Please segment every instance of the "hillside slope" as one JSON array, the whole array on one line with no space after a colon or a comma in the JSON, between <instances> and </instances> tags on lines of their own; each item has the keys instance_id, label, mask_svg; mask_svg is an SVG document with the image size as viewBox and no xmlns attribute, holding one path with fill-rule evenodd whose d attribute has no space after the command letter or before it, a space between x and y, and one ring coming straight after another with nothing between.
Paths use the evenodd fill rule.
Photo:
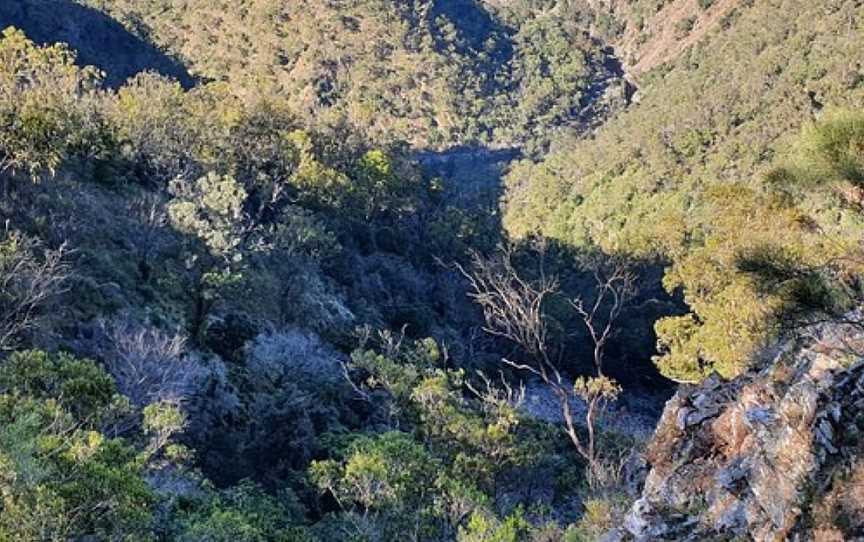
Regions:
<instances>
[{"instance_id":1,"label":"hillside slope","mask_svg":"<svg viewBox=\"0 0 864 542\"><path fill-rule=\"evenodd\" d=\"M639 103L601 128L593 139L570 141L535 165L528 163L511 177L508 226L515 235L537 230L557 238L593 239L604 244L623 243L655 217L661 203L693 182L694 188L708 180L745 180L766 166L795 132L824 106L851 107L864 103L864 67L857 59L862 58L862 14L855 2L840 2L833 12L800 0L785 0L743 7L732 16L733 25L716 31L672 62L645 76ZM597 206L579 205L588 197L607 202ZM648 197L636 200L625 196L636 191ZM603 223L602 232L590 225ZM545 212L550 206L559 212Z\"/></svg>"},{"instance_id":2,"label":"hillside slope","mask_svg":"<svg viewBox=\"0 0 864 542\"><path fill-rule=\"evenodd\" d=\"M849 217L850 206L835 195L820 203L807 202L807 196L783 184L782 174L772 186L792 191L792 195L768 196L764 173L785 160L800 161L810 150L790 158L792 144L803 126L822 116L824 109L855 109L864 106L864 16L857 1L839 1L827 6L799 0L743 3L724 16L724 22L673 60L640 77L639 102L604 125L591 139L572 139L537 163L526 161L515 167L507 180L505 226L516 238L538 233L577 248L595 246L640 257L655 258L672 266L664 282L669 290L682 293L693 313L665 327L664 362L689 369L669 372L678 378L691 379L693 374L713 365L729 376L761 339L761 331L778 300L755 290L753 280L736 268L741 249L754 250L769 237L795 239L795 218L784 224L773 212L793 201L830 237L854 239L859 220ZM837 134L855 132L853 121L848 131L839 128Z\"/></svg>"},{"instance_id":3,"label":"hillside slope","mask_svg":"<svg viewBox=\"0 0 864 542\"><path fill-rule=\"evenodd\" d=\"M664 63L673 61L688 48L699 42L715 29L729 24L729 16L738 8L746 8L748 4L745 0L645 0L626 1L622 0L593 0L589 2L593 10L595 30L614 46L623 60L628 72L632 77L637 78Z\"/></svg>"},{"instance_id":4,"label":"hillside slope","mask_svg":"<svg viewBox=\"0 0 864 542\"><path fill-rule=\"evenodd\" d=\"M343 119L379 138L402 139L422 148L441 148L459 144L493 144L497 146L546 139L554 128L576 122L588 88L609 77L604 46L589 36L580 22L548 13L522 9L540 2L525 0L496 7L472 0L414 0L406 3L389 0L350 0L345 2L253 0L239 2L200 0L151 3L125 0L81 0L124 23L131 30L177 56L201 79L227 82L245 100L263 91L282 96L296 112L310 119Z\"/></svg>"},{"instance_id":5,"label":"hillside slope","mask_svg":"<svg viewBox=\"0 0 864 542\"><path fill-rule=\"evenodd\" d=\"M0 12L44 40L67 39L71 45L41 46L13 27L0 36L0 322L0 541L62 540L527 542L620 540L842 539L861 535L861 433L864 270L864 11L859 0L594 0L25 0L0 6ZM645 454L641 453L673 385L680 383Z\"/></svg>"},{"instance_id":6,"label":"hillside slope","mask_svg":"<svg viewBox=\"0 0 864 542\"><path fill-rule=\"evenodd\" d=\"M193 85L193 80L184 67L145 39L132 33L119 23L98 10L79 4L72 0L17 0L0 3L0 30L12 26L22 30L35 41L42 44L67 43L78 53L78 59L81 65L95 65L106 74L106 83L111 86L119 86L132 76L143 71L155 71L178 80L186 87Z\"/></svg>"}]
</instances>

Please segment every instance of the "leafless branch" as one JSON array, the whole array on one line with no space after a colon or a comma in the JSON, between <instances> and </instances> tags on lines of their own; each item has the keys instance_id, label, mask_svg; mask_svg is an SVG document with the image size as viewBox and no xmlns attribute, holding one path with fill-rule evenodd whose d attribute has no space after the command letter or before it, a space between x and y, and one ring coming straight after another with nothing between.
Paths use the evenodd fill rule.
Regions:
<instances>
[{"instance_id":1,"label":"leafless branch","mask_svg":"<svg viewBox=\"0 0 864 542\"><path fill-rule=\"evenodd\" d=\"M19 338L27 332L39 326L44 315L44 309L51 300L66 290L71 271L66 261L69 251L64 244L55 250L45 249L37 242L21 235L7 230L5 239L0 246L0 350L8 350L15 347Z\"/></svg>"},{"instance_id":2,"label":"leafless branch","mask_svg":"<svg viewBox=\"0 0 864 542\"><path fill-rule=\"evenodd\" d=\"M584 298L575 298L568 301L579 315L593 343L593 362L597 376L603 376L604 350L615 329L616 323L622 312L637 293L636 275L624 261L615 257L593 257L582 263L594 277L594 301L587 304Z\"/></svg>"},{"instance_id":3,"label":"leafless branch","mask_svg":"<svg viewBox=\"0 0 864 542\"><path fill-rule=\"evenodd\" d=\"M551 352L550 320L544 309L548 299L560 293L558 277L546 275L543 246L539 250L539 277L532 281L523 278L513 264L513 249L505 246L494 258L485 258L474 252L470 271L457 263L456 267L467 281L470 289L469 295L482 309L485 320L484 330L491 335L505 339L520 346L528 361L518 363L502 357L503 364L516 370L532 374L546 385L558 401L564 422L563 429L579 454L587 460L592 481L597 478L594 473L603 467L596 451L596 417L604 410L606 403L620 391L616 383L602 375L604 349L615 328L618 318L636 293L636 277L623 260L612 258L583 260L583 266L594 278L594 296L590 303L583 298L570 299L570 304L578 313L587 329L594 345L593 359L598 377L587 380L580 379L573 388L568 387ZM575 420L572 401L575 391L587 404L585 422L588 432L586 439L581 436ZM491 384L486 380L487 389Z\"/></svg>"},{"instance_id":4,"label":"leafless branch","mask_svg":"<svg viewBox=\"0 0 864 542\"><path fill-rule=\"evenodd\" d=\"M133 405L139 408L156 401L182 402L195 392L205 379L208 373L206 369L197 359L186 352L186 339L182 335L167 333L152 326L143 325L129 318L119 318L112 321L102 321L102 327L111 343L110 350L103 354L107 368L116 380L120 391L129 398Z\"/></svg>"},{"instance_id":5,"label":"leafless branch","mask_svg":"<svg viewBox=\"0 0 864 542\"><path fill-rule=\"evenodd\" d=\"M457 263L456 268L468 280L470 291L469 296L482 308L485 321L484 331L491 335L506 339L521 347L529 357L537 358L540 362L535 368L542 375L554 375L557 371L550 352L548 320L544 313L544 303L557 292L559 285L557 277L548 277L542 274L540 278L532 283L520 276L512 262L512 248L504 247L495 258L488 259L475 252L472 256L472 268L470 272Z\"/></svg>"}]
</instances>

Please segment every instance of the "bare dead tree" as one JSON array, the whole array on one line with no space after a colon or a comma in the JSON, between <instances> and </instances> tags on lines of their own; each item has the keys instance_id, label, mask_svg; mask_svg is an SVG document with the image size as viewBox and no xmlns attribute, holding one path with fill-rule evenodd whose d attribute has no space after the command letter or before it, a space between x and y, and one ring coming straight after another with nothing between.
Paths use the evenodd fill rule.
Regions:
<instances>
[{"instance_id":1,"label":"bare dead tree","mask_svg":"<svg viewBox=\"0 0 864 542\"><path fill-rule=\"evenodd\" d=\"M592 275L594 282L594 301L586 303L585 298L579 297L569 300L569 304L574 308L579 315L593 343L593 362L597 376L604 376L604 350L616 327L616 323L622 312L637 293L636 275L622 259L612 256L590 256L583 259L582 267Z\"/></svg>"},{"instance_id":2,"label":"bare dead tree","mask_svg":"<svg viewBox=\"0 0 864 542\"><path fill-rule=\"evenodd\" d=\"M43 321L45 308L53 298L66 291L71 272L66 260L69 251L64 244L55 250L44 248L39 242L7 229L5 237L0 243L0 350L9 350L15 347L22 335L38 327Z\"/></svg>"},{"instance_id":3,"label":"bare dead tree","mask_svg":"<svg viewBox=\"0 0 864 542\"><path fill-rule=\"evenodd\" d=\"M506 339L520 346L531 356L539 357L544 363L537 370L554 371L549 342L549 327L543 312L544 301L559 291L558 278L542 276L533 283L523 279L517 272L512 264L513 250L509 247L502 247L498 256L492 259L483 258L479 253L473 253L471 273L457 263L457 268L468 281L472 292L468 295L482 308L486 324L483 330L491 335Z\"/></svg>"},{"instance_id":4,"label":"bare dead tree","mask_svg":"<svg viewBox=\"0 0 864 542\"><path fill-rule=\"evenodd\" d=\"M579 454L587 461L592 482L602 467L596 448L596 416L605 408L605 404L620 392L618 385L602 374L603 350L614 329L615 322L635 291L635 277L621 261L606 267L595 267L593 272L596 283L594 301L589 305L580 299L568 300L582 318L594 342L594 362L598 374L596 378L577 380L572 387L566 383L550 344L550 319L544 310L546 302L553 296L559 295L559 280L553 276L547 276L542 269L537 279L530 281L522 277L513 265L513 248L503 246L495 257L485 258L477 253L473 253L471 271L457 264L457 268L469 283L470 296L482 309L486 325L483 330L492 335L503 338L521 347L529 361L520 364L504 358L502 362L512 368L532 374L540 379L550 390L558 401L563 419L563 429ZM577 428L572 400L575 394L581 397L586 403L585 422L588 437L581 437Z\"/></svg>"},{"instance_id":5,"label":"bare dead tree","mask_svg":"<svg viewBox=\"0 0 864 542\"><path fill-rule=\"evenodd\" d=\"M164 230L168 223L168 215L164 202L158 194L150 194L139 197L130 204L130 213L139 221L140 227L136 229L134 243L138 256L138 268L142 282L146 283L150 281L152 270L152 262L163 247L165 236Z\"/></svg>"},{"instance_id":6,"label":"bare dead tree","mask_svg":"<svg viewBox=\"0 0 864 542\"><path fill-rule=\"evenodd\" d=\"M471 290L469 295L482 309L486 323L484 330L489 334L509 340L522 348L532 361L528 363L517 363L504 358L501 362L515 369L535 375L548 386L558 401L564 421L564 430L580 455L592 463L594 454L579 435L574 418L570 391L550 352L549 337L549 322L544 310L544 302L558 291L558 282L556 278L543 276L533 283L522 278L516 270L512 261L513 251L511 247L503 247L495 258L484 258L478 253L473 253L471 272L457 264L458 269L468 282Z\"/></svg>"},{"instance_id":7,"label":"bare dead tree","mask_svg":"<svg viewBox=\"0 0 864 542\"><path fill-rule=\"evenodd\" d=\"M207 377L208 371L197 359L186 352L186 339L182 335L167 333L155 327L144 325L130 318L121 318L111 321L103 321L101 325L111 344L108 351L103 354L107 368L117 382L119 390L128 397L135 407L140 408L157 401L163 401L179 404L195 392Z\"/></svg>"}]
</instances>

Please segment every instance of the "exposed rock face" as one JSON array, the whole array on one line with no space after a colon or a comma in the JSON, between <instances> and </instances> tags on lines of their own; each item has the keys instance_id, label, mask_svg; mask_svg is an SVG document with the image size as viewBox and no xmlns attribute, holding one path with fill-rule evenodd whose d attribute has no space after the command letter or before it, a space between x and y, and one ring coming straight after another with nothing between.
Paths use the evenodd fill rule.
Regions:
<instances>
[{"instance_id":1,"label":"exposed rock face","mask_svg":"<svg viewBox=\"0 0 864 542\"><path fill-rule=\"evenodd\" d=\"M640 3L633 0L588 0L588 4L598 13L607 14L623 25L623 30L613 44L624 61L627 72L636 78L667 62L673 61L690 47L698 43L712 31L722 26L724 18L737 9L749 5L745 0L703 0L700 5L692 0L666 0L657 2L654 11L645 11L647 2Z\"/></svg>"},{"instance_id":2,"label":"exposed rock face","mask_svg":"<svg viewBox=\"0 0 864 542\"><path fill-rule=\"evenodd\" d=\"M621 530L609 538L646 541L661 540L751 539L761 542L785 540L851 540L864 535L862 489L864 449L860 436L864 423L864 327L856 325L823 325L806 332L806 336L784 345L767 366L726 382L712 376L700 386L684 388L668 403L646 456L650 468L643 490Z\"/></svg>"}]
</instances>

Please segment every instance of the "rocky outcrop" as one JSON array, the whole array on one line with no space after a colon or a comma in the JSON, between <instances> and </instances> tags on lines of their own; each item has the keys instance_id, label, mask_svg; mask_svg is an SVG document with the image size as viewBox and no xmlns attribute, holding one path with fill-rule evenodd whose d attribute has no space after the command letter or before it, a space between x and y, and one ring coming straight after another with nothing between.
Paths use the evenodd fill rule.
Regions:
<instances>
[{"instance_id":1,"label":"rocky outcrop","mask_svg":"<svg viewBox=\"0 0 864 542\"><path fill-rule=\"evenodd\" d=\"M699 386L681 389L667 405L645 457L650 467L640 498L634 504L623 527L609 536L609 540L755 540L761 542L785 540L856 540L864 535L864 445L861 438L864 422L864 328L860 324L816 326L769 357L764 367L727 382L714 375Z\"/></svg>"}]
</instances>

